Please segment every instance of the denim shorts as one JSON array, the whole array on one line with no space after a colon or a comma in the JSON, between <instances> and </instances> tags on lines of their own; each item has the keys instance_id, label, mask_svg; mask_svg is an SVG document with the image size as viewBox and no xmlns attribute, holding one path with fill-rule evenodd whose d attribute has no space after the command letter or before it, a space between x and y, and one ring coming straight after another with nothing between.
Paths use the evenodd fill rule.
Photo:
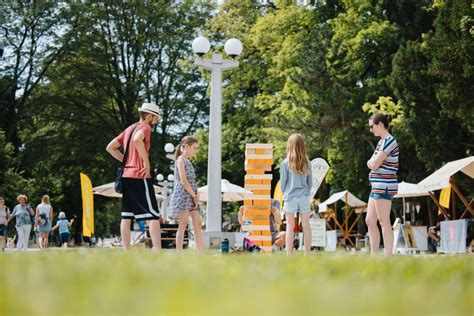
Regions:
<instances>
[{"instance_id":1,"label":"denim shorts","mask_svg":"<svg viewBox=\"0 0 474 316\"><path fill-rule=\"evenodd\" d=\"M395 196L388 194L372 193L370 193L369 198L372 198L376 200L384 199L385 200L393 200L393 197Z\"/></svg>"},{"instance_id":2,"label":"denim shorts","mask_svg":"<svg viewBox=\"0 0 474 316\"><path fill-rule=\"evenodd\" d=\"M300 196L302 197L292 198L284 202L284 212L286 213L309 212L310 210L310 201L309 196Z\"/></svg>"}]
</instances>

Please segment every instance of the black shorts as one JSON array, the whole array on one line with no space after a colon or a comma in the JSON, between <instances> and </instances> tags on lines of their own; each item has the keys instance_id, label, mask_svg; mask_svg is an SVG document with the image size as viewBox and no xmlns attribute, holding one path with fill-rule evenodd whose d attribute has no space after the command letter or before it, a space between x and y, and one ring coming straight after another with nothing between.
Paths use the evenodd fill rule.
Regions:
<instances>
[{"instance_id":1,"label":"black shorts","mask_svg":"<svg viewBox=\"0 0 474 316\"><path fill-rule=\"evenodd\" d=\"M138 221L143 220L156 220L160 218L160 213L158 207L153 185L152 179L123 178L122 210L121 215L122 219L134 219Z\"/></svg>"},{"instance_id":2,"label":"black shorts","mask_svg":"<svg viewBox=\"0 0 474 316\"><path fill-rule=\"evenodd\" d=\"M3 224L0 224L0 237L6 237L7 231L7 226Z\"/></svg>"}]
</instances>

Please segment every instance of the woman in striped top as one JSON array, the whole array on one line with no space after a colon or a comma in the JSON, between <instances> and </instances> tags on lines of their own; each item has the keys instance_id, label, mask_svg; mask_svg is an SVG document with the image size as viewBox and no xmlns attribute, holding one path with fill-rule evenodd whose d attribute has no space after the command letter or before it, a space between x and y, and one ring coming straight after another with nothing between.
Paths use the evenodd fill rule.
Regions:
<instances>
[{"instance_id":1,"label":"woman in striped top","mask_svg":"<svg viewBox=\"0 0 474 316\"><path fill-rule=\"evenodd\" d=\"M386 116L381 114L377 114L372 116L369 120L370 131L376 136L381 138L378 143L375 151L371 158L367 163L368 168L371 169L369 176L371 187L366 218L366 222L368 227L371 251L372 255L378 253L380 241L380 234L377 225L377 219L381 224L384 243L385 256L389 256L392 254L393 242L393 232L390 220L390 215L393 196L397 193L398 187L397 173L399 165L399 149L396 139L389 133L388 128L389 124Z\"/></svg>"}]
</instances>

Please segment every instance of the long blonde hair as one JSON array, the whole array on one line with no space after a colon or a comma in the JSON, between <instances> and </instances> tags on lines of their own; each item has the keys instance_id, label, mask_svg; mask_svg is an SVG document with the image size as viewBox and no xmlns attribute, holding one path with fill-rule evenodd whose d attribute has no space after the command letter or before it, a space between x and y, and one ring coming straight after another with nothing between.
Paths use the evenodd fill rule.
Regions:
<instances>
[{"instance_id":1,"label":"long blonde hair","mask_svg":"<svg viewBox=\"0 0 474 316\"><path fill-rule=\"evenodd\" d=\"M198 143L198 140L195 138L191 136L187 136L183 137L179 145L177 146L175 156L176 160L181 155L183 151L184 145L186 145L190 146L195 143Z\"/></svg>"},{"instance_id":2,"label":"long blonde hair","mask_svg":"<svg viewBox=\"0 0 474 316\"><path fill-rule=\"evenodd\" d=\"M47 195L43 195L42 199L42 203L46 204L50 204L50 197Z\"/></svg>"},{"instance_id":3,"label":"long blonde hair","mask_svg":"<svg viewBox=\"0 0 474 316\"><path fill-rule=\"evenodd\" d=\"M291 135L288 139L287 146L287 153L288 151L287 158L292 172L300 174L306 174L308 170L308 160L306 156L306 150L303 135L296 133Z\"/></svg>"}]
</instances>

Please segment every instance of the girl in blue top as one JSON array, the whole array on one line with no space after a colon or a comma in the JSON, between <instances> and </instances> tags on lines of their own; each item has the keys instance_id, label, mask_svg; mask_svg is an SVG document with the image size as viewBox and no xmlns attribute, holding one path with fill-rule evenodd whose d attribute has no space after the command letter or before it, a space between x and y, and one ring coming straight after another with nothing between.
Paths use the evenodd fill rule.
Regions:
<instances>
[{"instance_id":1,"label":"girl in blue top","mask_svg":"<svg viewBox=\"0 0 474 316\"><path fill-rule=\"evenodd\" d=\"M388 128L389 124L386 116L381 114L375 114L369 120L369 126L372 133L380 138L375 151L371 158L367 163L368 168L371 170L369 176L371 187L371 191L368 204L366 219L369 235L371 254L378 253L380 241L380 234L376 221L380 222L382 229L385 256L391 256L393 245L393 232L390 219L390 215L393 196L397 193L398 187L397 173L399 165L399 149L396 139L389 133Z\"/></svg>"},{"instance_id":2,"label":"girl in blue top","mask_svg":"<svg viewBox=\"0 0 474 316\"><path fill-rule=\"evenodd\" d=\"M54 230L58 228L59 228L60 242L63 248L67 248L67 243L69 242L70 236L69 228L70 228L74 221L74 219L71 220L71 222L68 221L64 212L60 212L58 216L58 220L56 225L51 229Z\"/></svg>"},{"instance_id":3,"label":"girl in blue top","mask_svg":"<svg viewBox=\"0 0 474 316\"><path fill-rule=\"evenodd\" d=\"M287 255L291 255L293 248L295 217L295 213L299 211L302 221L302 225L304 237L304 254L307 255L310 253L311 245L311 231L309 223L310 199L310 193L312 185L312 177L310 163L306 155L306 150L303 137L299 134L294 134L289 137L287 145L287 158L281 163L280 170L281 190L284 196L284 209L286 216L287 223L286 228L286 245Z\"/></svg>"}]
</instances>

